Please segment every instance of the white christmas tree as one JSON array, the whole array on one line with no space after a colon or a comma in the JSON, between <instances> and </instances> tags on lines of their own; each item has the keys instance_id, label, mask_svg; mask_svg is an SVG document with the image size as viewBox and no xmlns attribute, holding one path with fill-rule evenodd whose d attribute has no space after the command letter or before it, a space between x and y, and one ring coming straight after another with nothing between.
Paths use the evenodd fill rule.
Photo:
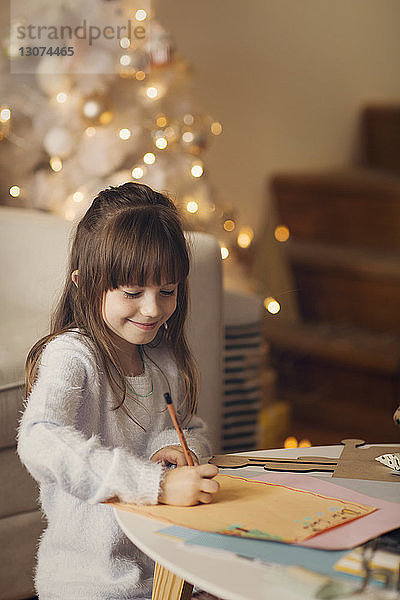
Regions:
<instances>
[{"instance_id":1,"label":"white christmas tree","mask_svg":"<svg viewBox=\"0 0 400 600\"><path fill-rule=\"evenodd\" d=\"M210 183L202 155L212 138L222 133L222 124L197 109L191 86L191 69L176 51L173 40L156 19L148 2L93 0L83 3L76 0L34 0L27 5L20 0L12 0L10 36L4 40L4 52L1 61L0 136L2 198L5 203L54 212L70 220L80 218L99 189L134 180L169 193L183 210L189 228L211 232L220 240L223 257L250 246L253 235L251 229L240 224L237 215L218 198Z\"/></svg>"}]
</instances>

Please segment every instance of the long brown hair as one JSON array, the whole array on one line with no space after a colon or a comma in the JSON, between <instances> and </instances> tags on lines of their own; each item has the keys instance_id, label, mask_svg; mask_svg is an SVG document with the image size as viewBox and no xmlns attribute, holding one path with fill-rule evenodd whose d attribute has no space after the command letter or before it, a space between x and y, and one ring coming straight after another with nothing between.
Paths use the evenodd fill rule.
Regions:
<instances>
[{"instance_id":1,"label":"long brown hair","mask_svg":"<svg viewBox=\"0 0 400 600\"><path fill-rule=\"evenodd\" d=\"M177 308L167 322L168 328L161 327L154 341L149 346L165 342L172 352L178 368L184 379L185 393L180 409L182 419L185 423L196 410L198 394L198 372L186 339L185 324L188 308L188 290L189 252L178 213L173 201L146 185L130 182L117 187L111 187L99 193L79 223L73 240L64 288L51 320L50 333L35 344L28 354L25 372L25 389L28 396L36 379L42 351L47 343L59 334L75 329L90 338L101 360L110 384L118 401L116 408L123 406L126 394L126 389L122 366L119 360L115 339L106 325L102 315L102 305L105 292L121 286L135 284L143 287L149 281L159 285L165 281L178 282ZM79 286L73 283L71 275L77 269L79 273Z\"/></svg>"}]
</instances>

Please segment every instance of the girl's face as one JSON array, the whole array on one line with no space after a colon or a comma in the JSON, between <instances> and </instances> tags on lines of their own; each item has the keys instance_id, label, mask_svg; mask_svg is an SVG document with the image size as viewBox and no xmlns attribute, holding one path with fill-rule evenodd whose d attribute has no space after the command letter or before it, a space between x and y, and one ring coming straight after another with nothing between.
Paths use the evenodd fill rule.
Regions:
<instances>
[{"instance_id":1,"label":"girl's face","mask_svg":"<svg viewBox=\"0 0 400 600\"><path fill-rule=\"evenodd\" d=\"M176 309L178 283L166 283L162 286L148 285L143 287L135 286L121 286L117 289L109 290L105 293L103 301L103 319L111 331L130 344L147 344L154 339L160 327L166 322Z\"/></svg>"}]
</instances>

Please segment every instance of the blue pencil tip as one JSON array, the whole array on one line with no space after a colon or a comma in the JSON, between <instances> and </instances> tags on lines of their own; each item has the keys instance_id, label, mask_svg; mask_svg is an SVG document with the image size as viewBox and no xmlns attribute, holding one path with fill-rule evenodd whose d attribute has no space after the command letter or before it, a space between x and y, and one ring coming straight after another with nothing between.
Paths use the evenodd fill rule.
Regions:
<instances>
[{"instance_id":1,"label":"blue pencil tip","mask_svg":"<svg viewBox=\"0 0 400 600\"><path fill-rule=\"evenodd\" d=\"M167 404L172 404L172 401L169 393L164 393L164 397L166 401Z\"/></svg>"}]
</instances>

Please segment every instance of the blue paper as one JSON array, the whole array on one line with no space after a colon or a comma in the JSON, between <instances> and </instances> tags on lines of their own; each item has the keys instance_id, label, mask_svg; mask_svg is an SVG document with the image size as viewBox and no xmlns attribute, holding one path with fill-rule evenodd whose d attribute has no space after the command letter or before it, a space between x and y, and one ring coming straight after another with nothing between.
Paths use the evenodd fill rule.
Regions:
<instances>
[{"instance_id":1,"label":"blue paper","mask_svg":"<svg viewBox=\"0 0 400 600\"><path fill-rule=\"evenodd\" d=\"M259 559L266 562L287 565L298 565L323 574L339 576L333 569L334 564L343 556L348 553L348 550L334 551L322 550L275 542L230 536L204 532L198 532L194 530L177 526L171 526L158 531L164 534L183 539L186 544L202 546L225 550L246 558Z\"/></svg>"}]
</instances>

